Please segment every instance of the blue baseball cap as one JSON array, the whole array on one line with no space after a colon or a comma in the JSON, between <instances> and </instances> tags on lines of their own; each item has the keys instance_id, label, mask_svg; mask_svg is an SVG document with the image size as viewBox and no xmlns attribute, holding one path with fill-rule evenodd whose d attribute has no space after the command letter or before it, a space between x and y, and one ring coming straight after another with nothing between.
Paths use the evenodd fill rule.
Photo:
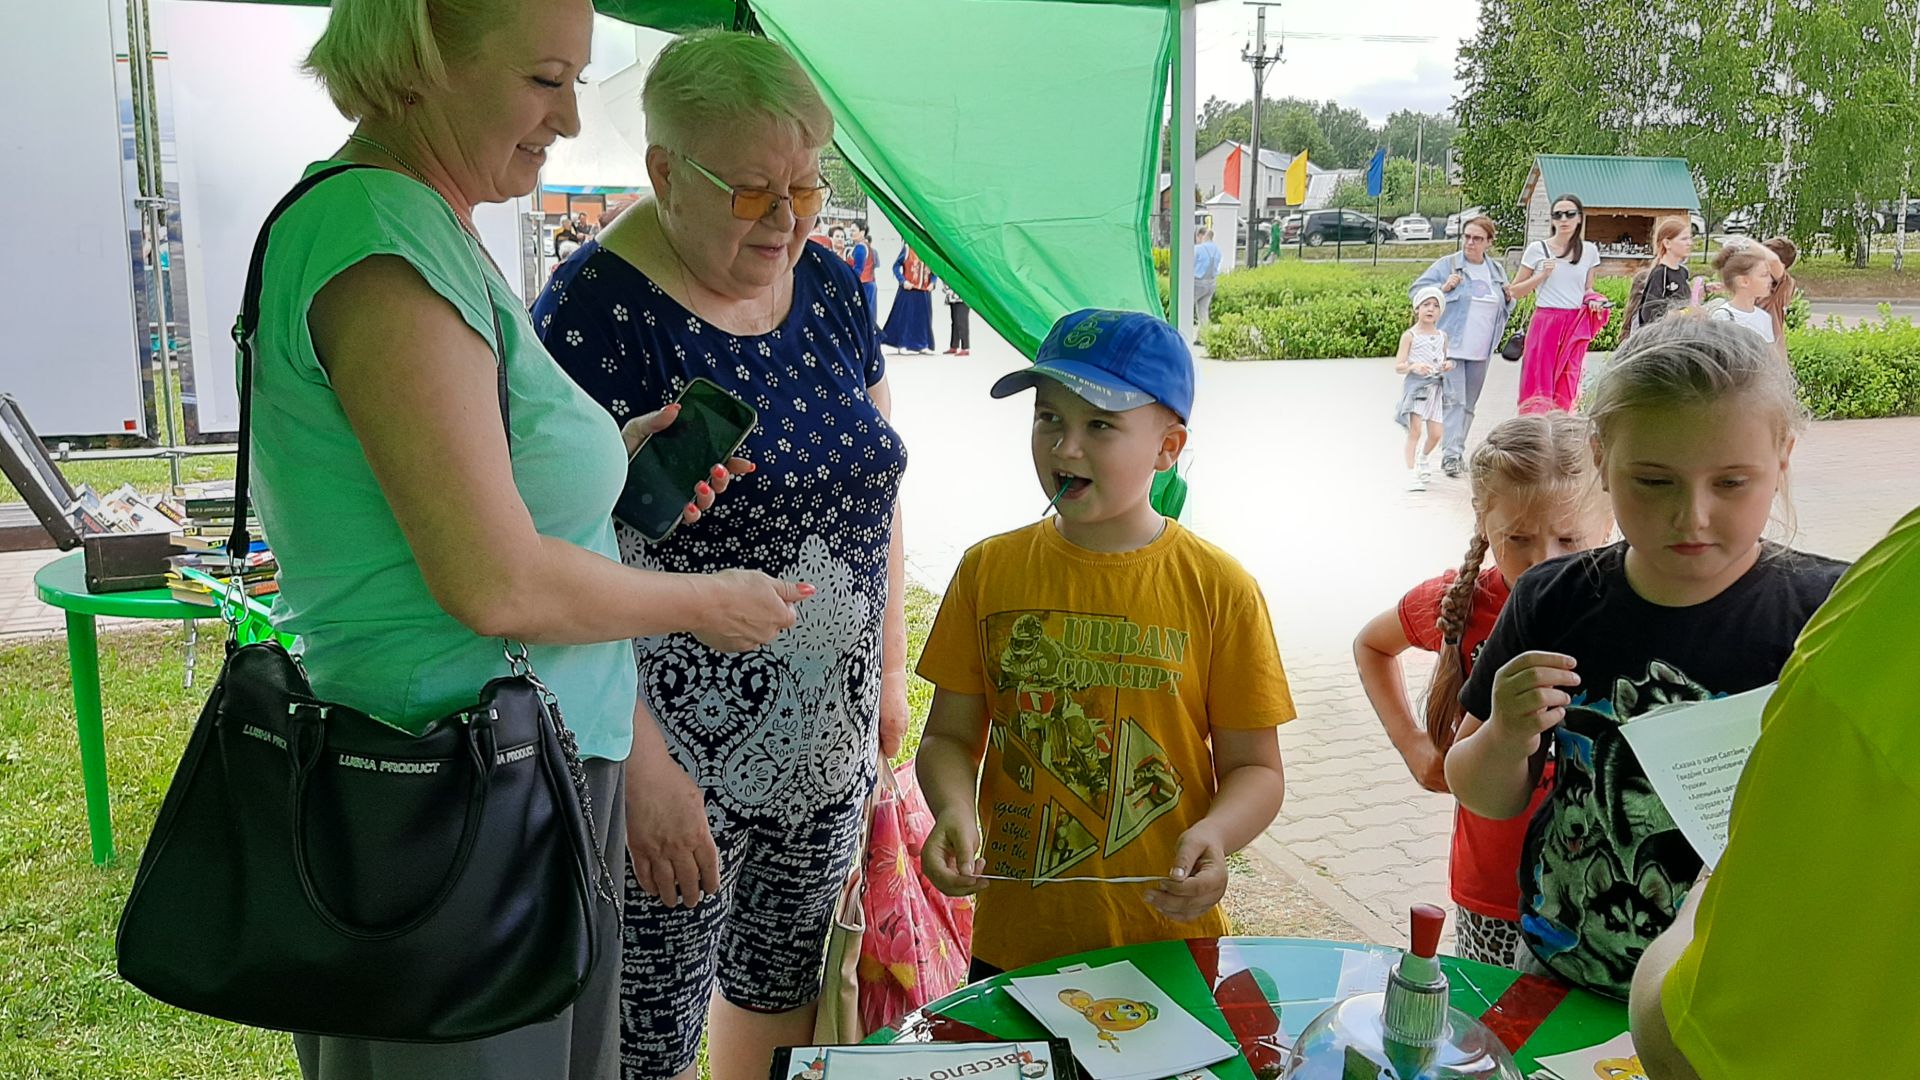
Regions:
<instances>
[{"instance_id":1,"label":"blue baseball cap","mask_svg":"<svg viewBox=\"0 0 1920 1080\"><path fill-rule=\"evenodd\" d=\"M1190 349L1174 328L1162 319L1138 312L1084 308L1064 316L1053 326L1030 367L1008 374L994 384L990 394L997 399L1037 386L1043 378L1058 382L1099 409L1121 413L1156 401L1173 411L1184 423L1190 418L1194 389L1194 368Z\"/></svg>"}]
</instances>

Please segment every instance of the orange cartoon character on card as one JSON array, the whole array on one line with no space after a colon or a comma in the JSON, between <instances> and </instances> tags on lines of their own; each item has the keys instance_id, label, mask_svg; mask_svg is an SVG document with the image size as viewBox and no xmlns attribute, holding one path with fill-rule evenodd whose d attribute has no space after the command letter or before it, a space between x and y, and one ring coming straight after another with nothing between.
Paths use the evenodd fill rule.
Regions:
<instances>
[{"instance_id":1,"label":"orange cartoon character on card","mask_svg":"<svg viewBox=\"0 0 1920 1080\"><path fill-rule=\"evenodd\" d=\"M1594 1066L1594 1072L1598 1080L1647 1080L1647 1076L1637 1056L1626 1058L1611 1058L1598 1061Z\"/></svg>"},{"instance_id":2,"label":"orange cartoon character on card","mask_svg":"<svg viewBox=\"0 0 1920 1080\"><path fill-rule=\"evenodd\" d=\"M1117 997L1096 1000L1086 992L1075 988L1059 991L1059 1001L1083 1015L1095 1028L1100 1041L1110 1049L1120 1052L1117 1034L1137 1030L1158 1017L1158 1008L1152 1003Z\"/></svg>"}]
</instances>

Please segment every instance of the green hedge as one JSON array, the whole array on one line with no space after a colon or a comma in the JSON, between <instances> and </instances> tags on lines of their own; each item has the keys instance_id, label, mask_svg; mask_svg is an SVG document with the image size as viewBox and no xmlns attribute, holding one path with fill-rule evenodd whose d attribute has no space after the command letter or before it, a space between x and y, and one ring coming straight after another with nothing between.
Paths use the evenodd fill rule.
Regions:
<instances>
[{"instance_id":1,"label":"green hedge","mask_svg":"<svg viewBox=\"0 0 1920 1080\"><path fill-rule=\"evenodd\" d=\"M1789 331L1787 348L1800 386L1800 399L1817 419L1861 419L1920 414L1920 328L1907 318L1893 318L1885 306L1881 306L1882 321L1866 323L1848 331L1833 323L1823 328L1806 327Z\"/></svg>"},{"instance_id":2,"label":"green hedge","mask_svg":"<svg viewBox=\"0 0 1920 1080\"><path fill-rule=\"evenodd\" d=\"M1418 273L1410 267L1306 265L1294 261L1221 276L1212 308L1213 323L1200 334L1209 355L1220 359L1312 359L1391 356L1396 352L1401 333L1412 323L1407 294ZM1595 351L1610 351L1618 346L1630 278L1606 276L1596 283L1597 290L1614 301L1616 313L1592 344ZM1535 307L1531 296L1519 301L1505 332L1523 332ZM1789 327L1803 326L1807 317L1807 300L1800 296L1788 313Z\"/></svg>"}]
</instances>

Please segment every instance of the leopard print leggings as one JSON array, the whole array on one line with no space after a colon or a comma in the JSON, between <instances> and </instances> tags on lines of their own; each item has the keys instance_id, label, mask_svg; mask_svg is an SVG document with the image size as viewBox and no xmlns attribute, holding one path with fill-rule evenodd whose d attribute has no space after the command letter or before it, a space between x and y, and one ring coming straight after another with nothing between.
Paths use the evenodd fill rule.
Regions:
<instances>
[{"instance_id":1,"label":"leopard print leggings","mask_svg":"<svg viewBox=\"0 0 1920 1080\"><path fill-rule=\"evenodd\" d=\"M1461 958L1491 965L1523 971L1535 970L1538 964L1524 942L1518 922L1485 916L1461 907L1457 907L1456 951Z\"/></svg>"}]
</instances>

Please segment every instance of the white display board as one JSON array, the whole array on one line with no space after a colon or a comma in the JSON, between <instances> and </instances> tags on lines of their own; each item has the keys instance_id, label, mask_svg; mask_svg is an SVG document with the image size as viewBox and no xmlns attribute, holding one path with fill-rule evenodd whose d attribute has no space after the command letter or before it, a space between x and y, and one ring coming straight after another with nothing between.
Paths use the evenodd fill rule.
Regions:
<instances>
[{"instance_id":1,"label":"white display board","mask_svg":"<svg viewBox=\"0 0 1920 1080\"><path fill-rule=\"evenodd\" d=\"M299 65L326 25L325 8L223 3L212 0L156 0L152 9L155 46L167 53L165 80L172 106L192 329L193 363L201 432L232 432L238 428L238 405L233 353L228 334L239 308L248 258L261 221L307 165L337 150L353 127ZM520 295L518 223L530 200L480 206L474 217L485 244Z\"/></svg>"},{"instance_id":2,"label":"white display board","mask_svg":"<svg viewBox=\"0 0 1920 1080\"><path fill-rule=\"evenodd\" d=\"M0 102L7 103L0 127L0 309L0 391L16 396L42 436L145 433L140 373L144 346L134 327L133 282L110 6L103 2L26 3L0 1Z\"/></svg>"}]
</instances>

